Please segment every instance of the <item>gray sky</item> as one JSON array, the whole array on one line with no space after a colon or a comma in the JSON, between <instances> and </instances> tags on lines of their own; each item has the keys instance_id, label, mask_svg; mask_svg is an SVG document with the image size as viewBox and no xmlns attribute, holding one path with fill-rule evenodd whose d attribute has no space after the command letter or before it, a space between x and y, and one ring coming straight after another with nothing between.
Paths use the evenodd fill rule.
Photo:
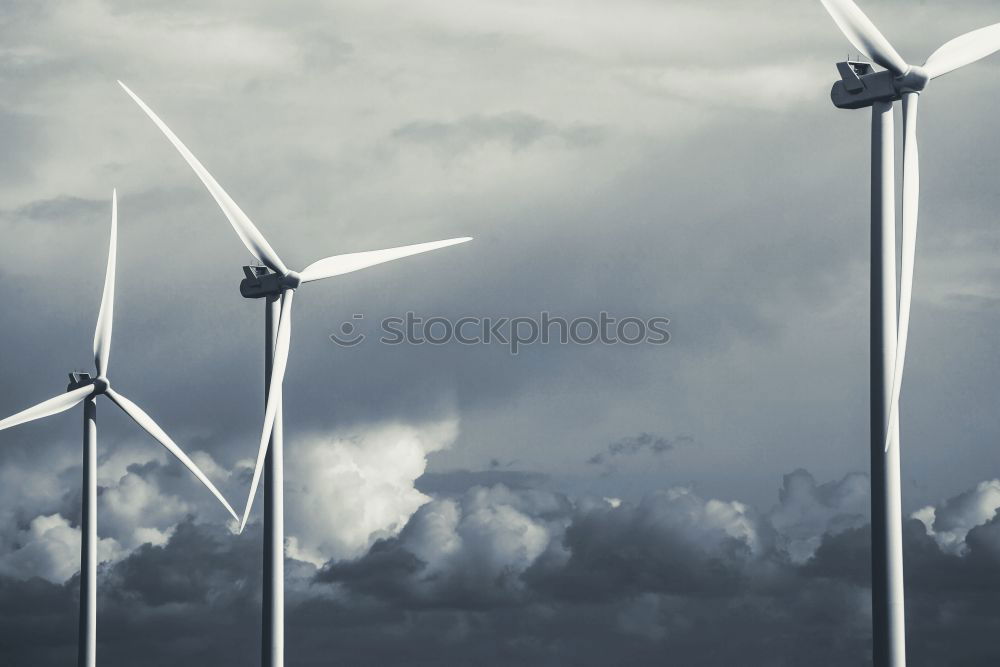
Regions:
<instances>
[{"instance_id":1,"label":"gray sky","mask_svg":"<svg viewBox=\"0 0 1000 667\"><path fill-rule=\"evenodd\" d=\"M301 604L326 605L331 625L363 599L428 609L478 592L364 586L393 578L378 569L378 554L404 553L449 573L463 572L460 555L445 561L419 546L423 513L513 517L518 547L483 537L486 560L513 568L538 598L503 598L497 609L559 602L578 629L610 616L674 651L695 651L697 636L648 620L691 612L718 619L718 609L685 607L684 590L620 584L625 598L585 613L559 591L583 587L589 565L555 557L603 531L601 497L622 499L621 512L677 512L681 486L708 512L742 506L753 520L722 519L719 537L690 538L709 553L734 539L750 550L732 591L756 590L773 555L795 578L823 570L802 565L824 541L862 536L866 498L816 495L821 517L798 523L781 519L783 475L803 468L818 487L852 485L867 468L868 113L837 111L828 100L836 63L851 50L818 2L408 2L5 2L0 9L0 141L0 255L7 302L0 330L0 413L10 414L63 390L68 370L88 367L106 256L111 188L118 187L120 224L118 295L110 377L205 465L235 505L243 505L260 423L262 304L238 298L246 252L200 181L114 81L121 78L170 124L296 270L326 255L470 235L475 242L306 287L300 291L285 396L290 552L330 592ZM986 531L996 508L997 374L1000 362L992 333L1000 323L994 115L1000 100L1000 58L936 80L921 103L922 205L914 303L902 407L904 509L951 508L962 518L921 537L969 576L968 530ZM101 529L109 588L128 598L130 571L155 580L177 540L214 539L237 555L256 547L251 537L231 538L213 501L107 404L101 406ZM0 575L14 587L38 576L71 593L79 506L79 422L75 412L0 434ZM368 334L388 316L535 316L543 310L562 316L669 317L672 341L666 346L533 346L514 357L502 346L334 346L327 337L356 313ZM946 39L997 20L994 4L872 2L863 7L905 56L919 63ZM450 627L451 617L416 611L415 627ZM498 611L493 634L529 640ZM104 655L128 663L128 650L107 634ZM790 620L775 619L757 635L788 629ZM385 629L372 619L369 645L378 645Z\"/></svg>"}]
</instances>

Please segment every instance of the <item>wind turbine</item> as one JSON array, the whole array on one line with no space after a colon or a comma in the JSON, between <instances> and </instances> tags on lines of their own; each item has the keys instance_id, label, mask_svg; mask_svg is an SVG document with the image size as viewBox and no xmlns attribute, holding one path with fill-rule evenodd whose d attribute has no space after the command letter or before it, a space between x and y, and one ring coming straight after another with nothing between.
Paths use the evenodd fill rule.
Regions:
<instances>
[{"instance_id":1,"label":"wind turbine","mask_svg":"<svg viewBox=\"0 0 1000 667\"><path fill-rule=\"evenodd\" d=\"M120 80L120 85L163 133L202 181L219 206L248 250L271 271L257 267L242 267L246 276L239 286L244 298L265 298L265 417L250 491L240 527L241 532L248 518L262 472L265 478L262 664L266 667L282 667L284 654L283 561L284 557L282 384L288 360L291 331L291 309L295 292L302 284L349 273L397 259L473 240L468 237L327 257L311 264L299 273L287 267L254 224L184 144L146 104Z\"/></svg>"},{"instance_id":2,"label":"wind turbine","mask_svg":"<svg viewBox=\"0 0 1000 667\"><path fill-rule=\"evenodd\" d=\"M97 495L96 416L96 398L104 394L189 469L212 493L238 522L239 518L219 491L198 467L153 420L149 415L133 402L113 389L107 376L109 361L114 305L117 241L117 197L113 191L110 245L106 277L93 346L97 377L92 378L88 373L71 372L67 392L0 421L0 430L63 412L84 402L82 518L81 527L80 627L79 632L78 663L79 667L96 667L96 652Z\"/></svg>"},{"instance_id":3,"label":"wind turbine","mask_svg":"<svg viewBox=\"0 0 1000 667\"><path fill-rule=\"evenodd\" d=\"M871 279L871 451L873 654L875 667L905 665L905 641L902 530L899 457L898 405L906 350L912 292L919 199L919 166L916 127L919 96L931 80L1000 51L1000 23L974 31L949 41L931 55L922 67L908 64L852 0L820 0L846 37L857 49L885 70L876 72L869 62L843 62L836 64L842 79L834 84L830 95L835 106L846 109L872 108ZM901 99L904 119L901 262L898 323L896 319L894 134L893 105Z\"/></svg>"}]
</instances>

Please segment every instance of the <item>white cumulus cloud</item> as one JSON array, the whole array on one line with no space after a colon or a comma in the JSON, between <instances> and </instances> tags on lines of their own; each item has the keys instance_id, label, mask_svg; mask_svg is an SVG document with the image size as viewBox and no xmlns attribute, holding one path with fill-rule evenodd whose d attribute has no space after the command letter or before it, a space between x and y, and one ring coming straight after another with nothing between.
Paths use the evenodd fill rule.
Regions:
<instances>
[{"instance_id":1,"label":"white cumulus cloud","mask_svg":"<svg viewBox=\"0 0 1000 667\"><path fill-rule=\"evenodd\" d=\"M1000 506L1000 480L995 479L981 482L977 486L947 500L936 506L927 506L913 513L912 517L924 523L927 533L932 536L943 550L960 555L967 551L965 540L970 530L991 520Z\"/></svg>"},{"instance_id":2,"label":"white cumulus cloud","mask_svg":"<svg viewBox=\"0 0 1000 667\"><path fill-rule=\"evenodd\" d=\"M288 554L292 557L319 565L332 558L356 557L368 548L375 539L396 534L420 506L431 499L416 489L413 482L425 472L428 454L449 447L459 432L456 420L445 420L424 425L393 423L376 426L360 433L310 436L294 443L289 449L294 454L286 457L285 496L285 513Z\"/></svg>"}]
</instances>

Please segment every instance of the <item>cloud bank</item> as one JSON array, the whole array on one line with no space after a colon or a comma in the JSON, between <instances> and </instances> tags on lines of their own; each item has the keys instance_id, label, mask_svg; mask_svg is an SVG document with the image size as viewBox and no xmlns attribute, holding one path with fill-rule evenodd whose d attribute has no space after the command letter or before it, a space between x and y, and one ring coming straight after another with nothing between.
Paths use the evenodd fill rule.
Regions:
<instances>
[{"instance_id":1,"label":"cloud bank","mask_svg":"<svg viewBox=\"0 0 1000 667\"><path fill-rule=\"evenodd\" d=\"M359 513L356 521L327 521L316 515L296 526L287 572L289 663L302 665L344 661L359 665L452 664L659 664L665 656L686 665L711 665L752 660L759 665L863 664L870 659L869 534L865 475L853 475L821 484L805 469L786 474L773 506L760 509L739 501L704 497L691 488L676 487L650 493L635 502L569 495L552 489L546 478L509 471L510 484L482 483L484 475L458 470L448 485L437 472L433 496L415 490L413 474L420 474L425 454L455 438L453 422L424 427L393 425L353 438L292 442L322 471L310 483L340 482L348 496L374 484L378 498L397 498ZM127 532L114 523L121 554L108 560L100 571L100 648L105 665L165 665L180 661L233 666L256 660L259 607L260 529L255 522L239 537L219 521L204 521L198 508L162 532ZM937 504L932 526L911 518L905 532L909 643L913 665L988 664L998 656L990 642L975 638L1000 618L991 600L1000 590L1000 522L993 513L970 510L990 505L996 482L987 482ZM59 546L67 544L65 518L38 516L25 530L54 556L36 559L34 570L16 568L26 550L38 549L30 540L4 556L0 584L0 633L9 639L0 648L5 664L58 665L70 659L74 652L77 577L63 578L70 557L59 560ZM159 488L169 465L135 463L104 495ZM371 444L371 454L395 447L395 457L353 457L362 441ZM130 551L120 546L142 534L150 539ZM370 460L397 462L387 471L368 466ZM156 517L141 523L147 531L161 525ZM958 547L956 525L967 527ZM164 501L167 515L181 510Z\"/></svg>"}]
</instances>

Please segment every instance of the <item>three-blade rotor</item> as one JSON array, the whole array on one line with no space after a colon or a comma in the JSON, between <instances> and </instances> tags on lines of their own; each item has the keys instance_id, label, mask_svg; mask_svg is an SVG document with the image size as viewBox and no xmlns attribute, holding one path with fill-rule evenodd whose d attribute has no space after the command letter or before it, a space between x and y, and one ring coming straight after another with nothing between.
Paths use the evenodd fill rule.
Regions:
<instances>
[{"instance_id":1,"label":"three-blade rotor","mask_svg":"<svg viewBox=\"0 0 1000 667\"><path fill-rule=\"evenodd\" d=\"M97 377L92 381L0 421L0 430L63 412L72 408L88 398L105 395L150 435L162 445L198 478L235 519L240 519L222 494L201 470L146 412L130 400L112 389L106 376L109 364L115 296L117 241L117 198L114 190L112 200L112 213L109 255L101 306L99 312L94 341L94 352Z\"/></svg>"},{"instance_id":2,"label":"three-blade rotor","mask_svg":"<svg viewBox=\"0 0 1000 667\"><path fill-rule=\"evenodd\" d=\"M1000 50L1000 23L967 33L946 43L931 55L922 67L910 66L900 55L853 0L820 0L847 38L858 50L895 75L896 87L902 100L904 118L902 235L897 343L894 355L891 394L885 431L885 450L889 448L893 434L893 425L898 409L909 327L914 270L919 201L919 164L917 138L917 114L919 95L929 81L986 57Z\"/></svg>"},{"instance_id":3,"label":"three-blade rotor","mask_svg":"<svg viewBox=\"0 0 1000 667\"><path fill-rule=\"evenodd\" d=\"M259 483L278 408L282 397L282 384L287 365L291 332L291 310L295 289L305 283L346 274L391 261L469 241L471 237L464 237L379 250L338 255L322 259L309 265L300 273L289 270L253 223L177 136L142 100L119 80L120 85L163 133L201 180L219 205L248 250L263 263L282 277L281 310L276 336L270 382L267 388L265 415L251 487L240 530L245 526Z\"/></svg>"}]
</instances>

